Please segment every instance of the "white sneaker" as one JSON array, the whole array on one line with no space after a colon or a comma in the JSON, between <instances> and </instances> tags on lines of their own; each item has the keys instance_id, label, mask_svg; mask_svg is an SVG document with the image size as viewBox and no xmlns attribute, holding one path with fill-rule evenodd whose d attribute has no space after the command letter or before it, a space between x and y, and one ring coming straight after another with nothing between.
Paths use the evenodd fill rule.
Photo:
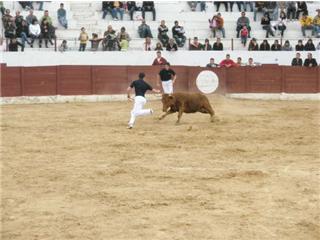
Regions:
<instances>
[{"instance_id":1,"label":"white sneaker","mask_svg":"<svg viewBox=\"0 0 320 240\"><path fill-rule=\"evenodd\" d=\"M134 127L132 125L128 125L127 128L128 129L132 129Z\"/></svg>"}]
</instances>

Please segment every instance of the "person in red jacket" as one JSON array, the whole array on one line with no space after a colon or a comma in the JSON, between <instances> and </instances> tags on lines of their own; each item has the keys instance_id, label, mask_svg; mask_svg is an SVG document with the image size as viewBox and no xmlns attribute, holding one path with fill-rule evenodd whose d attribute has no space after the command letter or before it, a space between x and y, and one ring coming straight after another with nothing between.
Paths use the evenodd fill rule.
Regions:
<instances>
[{"instance_id":1,"label":"person in red jacket","mask_svg":"<svg viewBox=\"0 0 320 240\"><path fill-rule=\"evenodd\" d=\"M237 66L237 65L231 58L230 60L230 56L228 53L226 56L226 59L222 60L220 63L220 67L228 67L226 68Z\"/></svg>"},{"instance_id":2,"label":"person in red jacket","mask_svg":"<svg viewBox=\"0 0 320 240\"><path fill-rule=\"evenodd\" d=\"M154 60L152 65L165 65L167 62L167 60L161 56L161 51L157 51L157 56Z\"/></svg>"}]
</instances>

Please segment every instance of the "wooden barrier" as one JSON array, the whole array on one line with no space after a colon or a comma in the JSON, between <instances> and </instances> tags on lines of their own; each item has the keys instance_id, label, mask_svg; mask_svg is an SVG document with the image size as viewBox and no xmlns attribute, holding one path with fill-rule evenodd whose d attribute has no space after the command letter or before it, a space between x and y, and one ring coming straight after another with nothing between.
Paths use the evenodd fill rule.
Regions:
<instances>
[{"instance_id":1,"label":"wooden barrier","mask_svg":"<svg viewBox=\"0 0 320 240\"><path fill-rule=\"evenodd\" d=\"M110 94L119 94L124 93L131 81L136 79L139 72L144 72L146 75L146 80L156 87L157 75L161 68L158 66L60 66L40 67L8 67L4 64L1 64L1 86L0 93L2 97L23 96L73 95ZM265 65L257 67L212 68L177 66L172 66L178 77L175 87L175 91L189 91L194 92L198 91L196 84L196 79L199 73L204 70L209 70L215 72L219 79L219 86L215 93L315 93L320 93L320 67L311 68L270 65Z\"/></svg>"}]
</instances>

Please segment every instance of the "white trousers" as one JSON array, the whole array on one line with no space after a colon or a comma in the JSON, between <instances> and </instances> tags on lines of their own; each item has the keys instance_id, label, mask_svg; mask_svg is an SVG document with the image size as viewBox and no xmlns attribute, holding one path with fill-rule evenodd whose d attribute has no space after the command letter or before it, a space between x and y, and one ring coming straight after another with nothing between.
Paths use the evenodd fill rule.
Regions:
<instances>
[{"instance_id":1,"label":"white trousers","mask_svg":"<svg viewBox=\"0 0 320 240\"><path fill-rule=\"evenodd\" d=\"M173 81L171 80L167 80L169 81L162 81L162 87L165 94L172 94L173 92Z\"/></svg>"},{"instance_id":2,"label":"white trousers","mask_svg":"<svg viewBox=\"0 0 320 240\"><path fill-rule=\"evenodd\" d=\"M130 126L134 126L133 125L136 119L136 117L140 116L144 116L152 114L151 113L151 109L143 109L143 108L146 103L147 102L145 98L141 96L136 96L134 99L134 104L133 108L131 112L131 117L129 123Z\"/></svg>"}]
</instances>

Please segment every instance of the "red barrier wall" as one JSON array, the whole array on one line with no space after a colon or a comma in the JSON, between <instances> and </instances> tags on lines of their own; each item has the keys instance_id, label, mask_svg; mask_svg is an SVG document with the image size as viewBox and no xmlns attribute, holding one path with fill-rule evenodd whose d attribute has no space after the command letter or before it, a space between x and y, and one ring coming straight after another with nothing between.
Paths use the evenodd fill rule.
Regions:
<instances>
[{"instance_id":1,"label":"red barrier wall","mask_svg":"<svg viewBox=\"0 0 320 240\"><path fill-rule=\"evenodd\" d=\"M2 97L17 96L36 96L59 95L79 95L102 94L118 94L125 93L127 87L132 80L136 79L139 72L145 72L147 81L156 86L158 73L161 68L158 66L61 66L39 67L8 67L4 64L1 64L1 85L0 93ZM279 93L283 92L290 93L316 93L320 92L320 67L311 68L270 65L266 65L257 67L217 68L187 67L185 66L171 66L177 74L177 81L175 87L175 91L190 91L194 92L198 91L196 84L196 79L199 73L204 70L209 70L215 72L219 79L219 87L216 92L221 93Z\"/></svg>"}]
</instances>

